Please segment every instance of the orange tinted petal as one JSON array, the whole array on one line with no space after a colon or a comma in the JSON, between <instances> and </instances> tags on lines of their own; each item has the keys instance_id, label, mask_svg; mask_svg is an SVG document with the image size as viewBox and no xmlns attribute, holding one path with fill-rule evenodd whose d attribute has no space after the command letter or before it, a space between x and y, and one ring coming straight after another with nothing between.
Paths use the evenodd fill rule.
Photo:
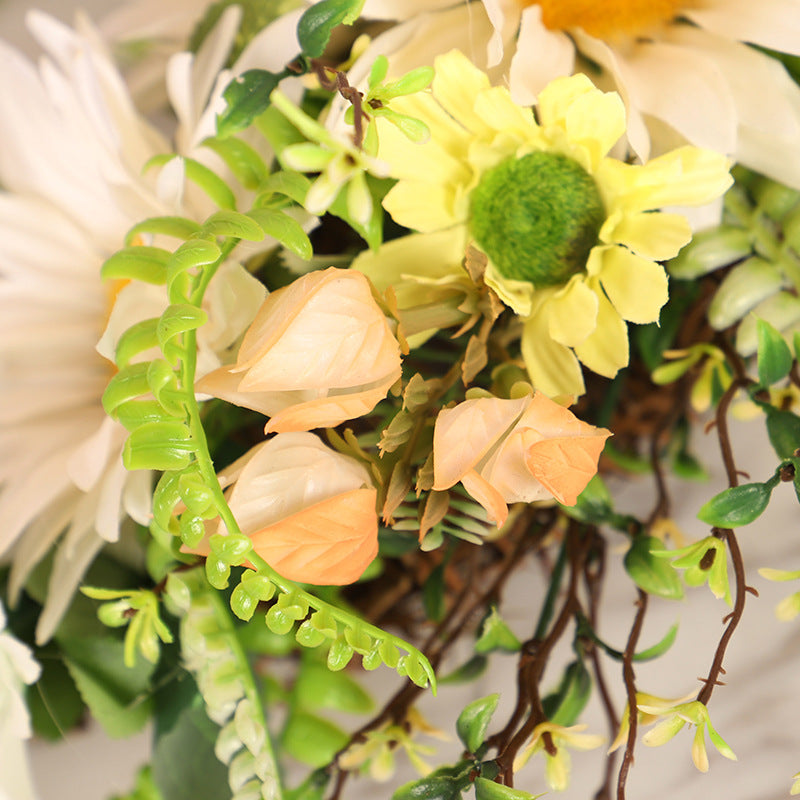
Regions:
<instances>
[{"instance_id":1,"label":"orange tinted petal","mask_svg":"<svg viewBox=\"0 0 800 800\"><path fill-rule=\"evenodd\" d=\"M283 576L291 580L319 585L339 585L351 583L358 579L378 553L378 518L375 509L377 491L373 488L362 488L340 494L328 500L322 501L250 535L256 553Z\"/></svg>"},{"instance_id":2,"label":"orange tinted petal","mask_svg":"<svg viewBox=\"0 0 800 800\"><path fill-rule=\"evenodd\" d=\"M462 484L470 495L486 509L489 519L499 527L503 525L508 515L508 507L498 491L474 470L470 470L461 479Z\"/></svg>"},{"instance_id":3,"label":"orange tinted petal","mask_svg":"<svg viewBox=\"0 0 800 800\"><path fill-rule=\"evenodd\" d=\"M596 434L585 436L559 437L545 439L532 443L527 450L527 463L531 473L560 503L570 506L574 505L579 495L596 472L598 460L606 439L611 434L603 429L597 429Z\"/></svg>"}]
</instances>

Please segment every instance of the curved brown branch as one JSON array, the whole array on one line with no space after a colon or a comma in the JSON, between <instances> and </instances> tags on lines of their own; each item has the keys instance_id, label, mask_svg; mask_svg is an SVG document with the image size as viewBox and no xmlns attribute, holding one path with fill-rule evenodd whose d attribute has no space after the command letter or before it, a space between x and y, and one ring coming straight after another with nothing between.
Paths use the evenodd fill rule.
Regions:
<instances>
[{"instance_id":1,"label":"curved brown branch","mask_svg":"<svg viewBox=\"0 0 800 800\"><path fill-rule=\"evenodd\" d=\"M625 800L625 789L628 775L634 760L634 753L638 724L638 714L636 698L636 692L635 675L633 667L633 658L642 628L647 605L648 595L639 588L636 604L637 610L623 656L623 673L628 703L629 728L626 747L618 776L617 787L617 800Z\"/></svg>"}]
</instances>

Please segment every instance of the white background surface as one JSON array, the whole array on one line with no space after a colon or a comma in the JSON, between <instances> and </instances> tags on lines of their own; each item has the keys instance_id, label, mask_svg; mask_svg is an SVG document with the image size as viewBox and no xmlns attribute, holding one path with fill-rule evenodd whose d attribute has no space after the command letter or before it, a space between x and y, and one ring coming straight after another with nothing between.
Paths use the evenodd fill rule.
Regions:
<instances>
[{"instance_id":1,"label":"white background surface","mask_svg":"<svg viewBox=\"0 0 800 800\"><path fill-rule=\"evenodd\" d=\"M800 769L800 623L779 623L772 612L777 601L798 588L793 584L769 584L755 573L759 566L800 569L800 513L790 485L779 485L767 513L755 523L741 530L739 538L748 568L749 581L761 594L760 600L749 596L744 618L728 650L726 685L715 690L710 706L712 721L740 758L736 763L727 761L710 748L711 771L704 776L695 770L690 760L691 733L685 730L664 747L653 750L638 746L635 766L628 780L628 800L658 800L668 797L684 800L775 800L788 797L792 774ZM56 745L34 741L29 751L40 800L104 800L113 793L129 791L137 767L147 760L149 741L147 732L129 740L111 741L95 726ZM696 677L707 675L727 608L704 587L689 591L689 601L678 603L652 598L640 642L645 647L660 639L675 619L681 620L678 642L663 659L636 667L639 688L654 694L676 697L697 689ZM498 691L505 692L495 718L501 725L513 703L514 657L496 658L491 674L464 690L442 689L438 699L427 696L421 707L430 720L450 732L459 709L468 699ZM622 550L613 553L602 612L602 633L608 642L622 650L634 615L633 592L620 567ZM708 532L694 517L699 507L716 490L725 488L714 435L700 442L699 449L714 474L712 486L682 484L675 494L674 516L690 539L699 539ZM504 616L522 639L531 635L541 591L536 565L532 564L510 584ZM735 448L740 464L751 470L753 480L766 480L778 463L766 441L762 422L735 425ZM604 756L603 750L573 755L573 781L563 800L590 800L599 784ZM29 52L35 52L21 22L30 0L0 0L0 35ZM615 489L619 510L646 511L652 503L652 484L646 477ZM545 788L534 762L518 775L517 786L535 793ZM361 781L351 784L348 797L389 797L389 791ZM624 699L619 665L606 661L606 675L621 706ZM71 3L41 0L36 5L69 20ZM396 680L387 670L368 676L376 695ZM607 732L600 708L593 706L586 718L590 732ZM82 4L101 11L113 7L108 0L91 0ZM551 685L559 679L557 658L548 674ZM455 742L448 749L457 755Z\"/></svg>"}]
</instances>

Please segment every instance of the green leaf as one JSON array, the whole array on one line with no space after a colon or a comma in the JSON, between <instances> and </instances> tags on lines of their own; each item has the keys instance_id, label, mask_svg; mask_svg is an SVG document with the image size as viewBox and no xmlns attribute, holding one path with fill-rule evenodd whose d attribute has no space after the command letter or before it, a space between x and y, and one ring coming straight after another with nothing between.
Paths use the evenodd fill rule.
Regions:
<instances>
[{"instance_id":1,"label":"green leaf","mask_svg":"<svg viewBox=\"0 0 800 800\"><path fill-rule=\"evenodd\" d=\"M124 644L115 638L89 638L71 639L65 638L58 640L65 654L65 664L92 716L101 724L108 735L115 738L128 737L143 727L152 714L153 704L149 689L153 665L140 659L133 668L126 668L123 662Z\"/></svg>"},{"instance_id":2,"label":"green leaf","mask_svg":"<svg viewBox=\"0 0 800 800\"><path fill-rule=\"evenodd\" d=\"M649 594L655 595L669 599L681 599L684 595L682 583L676 570L669 561L654 555L654 551L664 550L662 542L654 537L638 536L634 540L624 559L624 566L629 575L640 588Z\"/></svg>"},{"instance_id":3,"label":"green leaf","mask_svg":"<svg viewBox=\"0 0 800 800\"><path fill-rule=\"evenodd\" d=\"M661 656L668 651L676 640L679 624L675 623L670 628L663 638L656 644L639 652L634 654L633 661L640 662L651 660Z\"/></svg>"},{"instance_id":4,"label":"green leaf","mask_svg":"<svg viewBox=\"0 0 800 800\"><path fill-rule=\"evenodd\" d=\"M770 499L772 489L767 483L751 483L727 489L720 493L704 504L697 515L700 520L710 525L723 528L730 528L749 524L761 515L766 508Z\"/></svg>"},{"instance_id":5,"label":"green leaf","mask_svg":"<svg viewBox=\"0 0 800 800\"><path fill-rule=\"evenodd\" d=\"M116 364L120 367L126 367L133 357L158 345L158 340L156 331L159 318L149 318L136 323L126 330L119 338L115 353Z\"/></svg>"},{"instance_id":6,"label":"green leaf","mask_svg":"<svg viewBox=\"0 0 800 800\"><path fill-rule=\"evenodd\" d=\"M235 196L226 182L212 170L194 159L183 157L187 178L193 182L209 196L216 206L222 209L230 209L235 210L236 204Z\"/></svg>"},{"instance_id":7,"label":"green leaf","mask_svg":"<svg viewBox=\"0 0 800 800\"><path fill-rule=\"evenodd\" d=\"M127 470L143 469L166 470L182 469L190 463L195 445L188 427L182 422L149 422L132 431L123 448L123 462Z\"/></svg>"},{"instance_id":8,"label":"green leaf","mask_svg":"<svg viewBox=\"0 0 800 800\"><path fill-rule=\"evenodd\" d=\"M310 259L313 254L313 250L310 240L300 224L294 219L284 212L265 208L257 208L248 212L247 216L253 219L263 231L267 235L275 239L288 249L300 257L306 260Z\"/></svg>"},{"instance_id":9,"label":"green leaf","mask_svg":"<svg viewBox=\"0 0 800 800\"><path fill-rule=\"evenodd\" d=\"M164 235L185 240L196 234L200 227L195 221L186 218L175 216L150 217L130 229L126 235L125 240L126 246L130 246L135 239L142 234L155 235Z\"/></svg>"},{"instance_id":10,"label":"green leaf","mask_svg":"<svg viewBox=\"0 0 800 800\"><path fill-rule=\"evenodd\" d=\"M217 116L217 133L220 138L225 138L248 127L254 119L266 110L270 104L270 95L282 79L287 76L287 72L274 73L261 69L251 69L234 79L224 90L223 96L227 104L226 110Z\"/></svg>"},{"instance_id":11,"label":"green leaf","mask_svg":"<svg viewBox=\"0 0 800 800\"><path fill-rule=\"evenodd\" d=\"M191 702L177 710L177 716L169 726L158 724L152 762L153 779L165 800L218 800L231 797L227 768L215 757L214 746L220 729L208 718L199 695L189 695ZM189 694L194 682L185 677L176 690L173 684L171 694L177 694L184 703L183 695ZM170 714L174 714L175 710L169 708Z\"/></svg>"},{"instance_id":12,"label":"green leaf","mask_svg":"<svg viewBox=\"0 0 800 800\"><path fill-rule=\"evenodd\" d=\"M599 475L594 475L580 494L574 506L570 507L562 507L570 516L580 521L590 524L598 524L606 521L613 512L613 503L610 493L602 479Z\"/></svg>"},{"instance_id":13,"label":"green leaf","mask_svg":"<svg viewBox=\"0 0 800 800\"><path fill-rule=\"evenodd\" d=\"M500 696L498 692L478 699L468 704L462 711L457 720L456 725L457 733L469 753L475 753L484 741L492 715L496 709Z\"/></svg>"},{"instance_id":14,"label":"green leaf","mask_svg":"<svg viewBox=\"0 0 800 800\"><path fill-rule=\"evenodd\" d=\"M282 170L269 176L262 186L258 205L269 203L270 196L274 194L280 194L290 199L299 205L303 204L311 184L311 180L299 172L287 170Z\"/></svg>"},{"instance_id":15,"label":"green leaf","mask_svg":"<svg viewBox=\"0 0 800 800\"><path fill-rule=\"evenodd\" d=\"M778 456L783 459L792 457L794 453L800 446L800 416L788 410L783 410L768 406L766 410L766 425L769 438L772 445Z\"/></svg>"},{"instance_id":16,"label":"green leaf","mask_svg":"<svg viewBox=\"0 0 800 800\"><path fill-rule=\"evenodd\" d=\"M137 280L156 285L163 285L166 280L166 265L171 255L169 251L157 247L145 246L135 246L124 248L118 251L105 261L101 269L101 278L106 279L120 279Z\"/></svg>"},{"instance_id":17,"label":"green leaf","mask_svg":"<svg viewBox=\"0 0 800 800\"><path fill-rule=\"evenodd\" d=\"M32 725L36 735L48 740L59 740L80 722L85 706L73 680L61 659L48 652L39 655L42 671L40 678L33 686L28 687L26 694L26 702L30 712Z\"/></svg>"},{"instance_id":18,"label":"green leaf","mask_svg":"<svg viewBox=\"0 0 800 800\"><path fill-rule=\"evenodd\" d=\"M405 784L395 791L391 800L456 800L461 798L460 782L454 777L434 775Z\"/></svg>"},{"instance_id":19,"label":"green leaf","mask_svg":"<svg viewBox=\"0 0 800 800\"><path fill-rule=\"evenodd\" d=\"M490 781L485 778L478 776L475 781L476 800L535 800L543 795L542 793L534 795L522 790L516 789Z\"/></svg>"},{"instance_id":20,"label":"green leaf","mask_svg":"<svg viewBox=\"0 0 800 800\"><path fill-rule=\"evenodd\" d=\"M444 563L441 563L432 570L424 584L422 596L423 604L427 618L435 622L439 622L444 616L446 608L445 601Z\"/></svg>"},{"instance_id":21,"label":"green leaf","mask_svg":"<svg viewBox=\"0 0 800 800\"><path fill-rule=\"evenodd\" d=\"M198 329L208 321L208 314L202 309L190 304L181 303L168 306L160 317L157 327L157 334L159 345L163 351L169 341L186 331Z\"/></svg>"},{"instance_id":22,"label":"green leaf","mask_svg":"<svg viewBox=\"0 0 800 800\"><path fill-rule=\"evenodd\" d=\"M240 139L233 137L223 139L213 137L203 141L203 146L207 147L221 157L239 182L247 189L256 190L269 174L269 170L260 155L249 145Z\"/></svg>"},{"instance_id":23,"label":"green leaf","mask_svg":"<svg viewBox=\"0 0 800 800\"><path fill-rule=\"evenodd\" d=\"M368 693L352 678L345 672L332 672L323 664L309 660L305 660L293 690L293 697L300 707L309 711L320 708L325 708L343 712L365 714L373 709L374 704Z\"/></svg>"},{"instance_id":24,"label":"green leaf","mask_svg":"<svg viewBox=\"0 0 800 800\"><path fill-rule=\"evenodd\" d=\"M590 698L592 690L592 679L581 660L575 660L566 669L558 689L555 693L543 699L543 707L548 718L554 723L568 727L575 724Z\"/></svg>"},{"instance_id":25,"label":"green leaf","mask_svg":"<svg viewBox=\"0 0 800 800\"><path fill-rule=\"evenodd\" d=\"M483 623L480 636L475 644L475 650L479 655L495 651L518 652L521 646L521 642L502 619L494 605Z\"/></svg>"},{"instance_id":26,"label":"green leaf","mask_svg":"<svg viewBox=\"0 0 800 800\"><path fill-rule=\"evenodd\" d=\"M456 684L472 682L484 673L488 665L488 659L486 655L475 655L466 662L454 670L443 677L439 677L439 683L444 684Z\"/></svg>"},{"instance_id":27,"label":"green leaf","mask_svg":"<svg viewBox=\"0 0 800 800\"><path fill-rule=\"evenodd\" d=\"M323 0L307 9L299 21L297 28L297 36L304 55L310 58L317 58L322 56L334 28L343 23L350 24L357 18L365 0Z\"/></svg>"},{"instance_id":28,"label":"green leaf","mask_svg":"<svg viewBox=\"0 0 800 800\"><path fill-rule=\"evenodd\" d=\"M230 237L249 241L258 242L264 240L264 233L261 227L248 215L224 209L211 215L203 224L203 232L218 236Z\"/></svg>"},{"instance_id":29,"label":"green leaf","mask_svg":"<svg viewBox=\"0 0 800 800\"><path fill-rule=\"evenodd\" d=\"M325 719L302 710L295 709L290 715L283 733L282 740L283 749L294 758L312 767L321 767L328 763L338 751L347 745L349 737L342 729Z\"/></svg>"},{"instance_id":30,"label":"green leaf","mask_svg":"<svg viewBox=\"0 0 800 800\"><path fill-rule=\"evenodd\" d=\"M102 396L102 405L107 415L114 417L116 408L124 403L150 394L151 390L147 378L149 363L139 363L133 365L129 365L119 370L110 380Z\"/></svg>"},{"instance_id":31,"label":"green leaf","mask_svg":"<svg viewBox=\"0 0 800 800\"><path fill-rule=\"evenodd\" d=\"M780 333L769 323L761 318L756 321L758 342L757 357L758 374L761 385L767 387L783 379L789 373L792 363L792 352Z\"/></svg>"}]
</instances>

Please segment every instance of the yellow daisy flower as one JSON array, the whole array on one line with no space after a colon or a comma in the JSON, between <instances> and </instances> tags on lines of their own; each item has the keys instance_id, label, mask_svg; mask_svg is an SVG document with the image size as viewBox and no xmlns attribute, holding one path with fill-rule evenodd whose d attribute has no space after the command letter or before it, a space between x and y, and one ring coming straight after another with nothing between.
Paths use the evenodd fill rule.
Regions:
<instances>
[{"instance_id":1,"label":"yellow daisy flower","mask_svg":"<svg viewBox=\"0 0 800 800\"><path fill-rule=\"evenodd\" d=\"M534 386L549 395L578 395L585 389L580 364L609 378L628 363L627 321L643 324L656 321L667 298L667 276L657 261L671 258L692 238L688 221L677 213L650 213L667 205L704 205L731 186L727 160L717 153L686 146L641 165L629 165L606 155L625 132L625 108L618 94L600 92L584 74L555 80L540 93L536 111L515 105L505 87L497 87L458 50L436 58L432 92L400 99L397 110L423 120L433 133L427 143L417 146L387 125L380 127L380 156L398 182L386 196L383 205L397 222L435 240L425 259L418 258L422 243L418 236L395 240L376 255L365 254L354 263L381 287L381 261L389 260L394 282L423 280L430 270L442 277L437 252L463 252L472 243L489 257L484 280L523 321L522 354ZM410 256L404 271L395 269L407 246ZM447 268L459 275L461 263L452 259Z\"/></svg>"}]
</instances>

